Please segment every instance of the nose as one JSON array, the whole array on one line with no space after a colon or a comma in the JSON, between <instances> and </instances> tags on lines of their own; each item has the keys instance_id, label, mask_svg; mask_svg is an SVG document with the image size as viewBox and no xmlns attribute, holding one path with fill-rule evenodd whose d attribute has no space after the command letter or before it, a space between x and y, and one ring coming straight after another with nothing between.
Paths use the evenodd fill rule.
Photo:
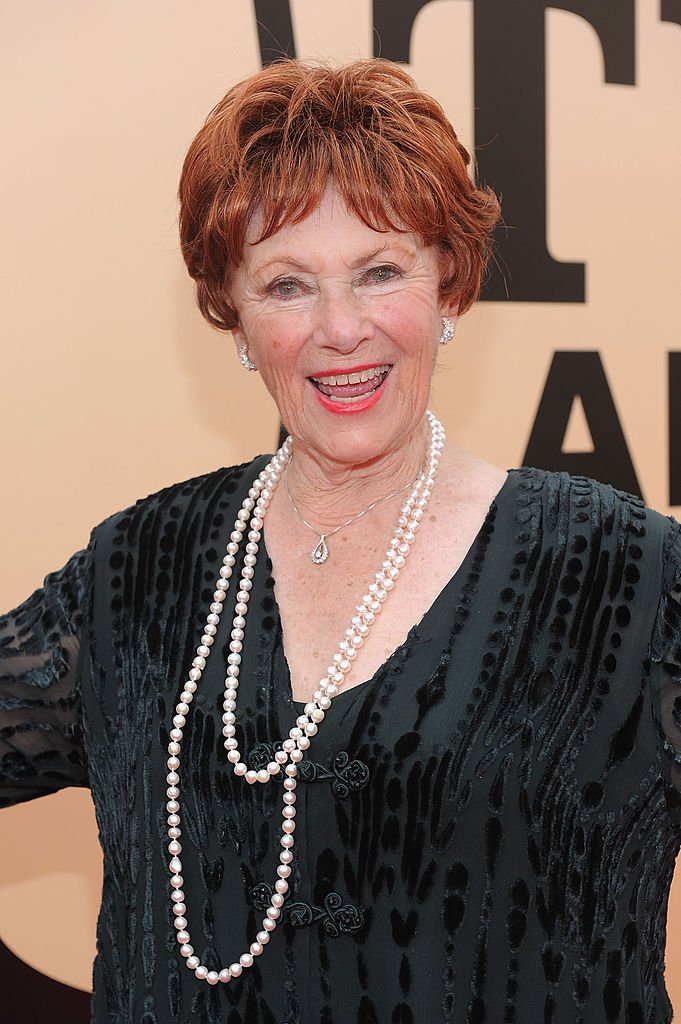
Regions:
<instances>
[{"instance_id":1,"label":"nose","mask_svg":"<svg viewBox=\"0 0 681 1024\"><path fill-rule=\"evenodd\" d=\"M360 347L372 337L373 331L372 323L360 299L354 295L351 289L343 290L323 295L318 305L318 314L316 328L316 339L320 345L347 355Z\"/></svg>"}]
</instances>

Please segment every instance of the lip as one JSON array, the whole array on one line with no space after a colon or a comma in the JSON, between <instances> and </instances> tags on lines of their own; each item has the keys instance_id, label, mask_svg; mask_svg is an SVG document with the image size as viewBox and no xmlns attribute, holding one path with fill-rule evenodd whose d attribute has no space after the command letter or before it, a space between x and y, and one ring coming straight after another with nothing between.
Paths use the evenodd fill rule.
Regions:
<instances>
[{"instance_id":1,"label":"lip","mask_svg":"<svg viewBox=\"0 0 681 1024\"><path fill-rule=\"evenodd\" d=\"M355 365L348 367L336 367L332 369L328 368L320 371L309 374L308 378L314 377L318 378L326 376L337 376L345 374L348 375L352 373L356 373L382 366L390 365L392 368L392 363L385 361L379 361L372 363Z\"/></svg>"},{"instance_id":2,"label":"lip","mask_svg":"<svg viewBox=\"0 0 681 1024\"><path fill-rule=\"evenodd\" d=\"M364 400L346 404L340 403L329 398L316 388L312 380L307 381L317 399L325 410L337 415L348 415L361 413L373 407L381 398L385 390L390 374L390 370L380 386ZM362 366L361 369L368 369L374 366L387 365L380 363ZM338 372L361 372L359 367L348 371L343 370Z\"/></svg>"}]
</instances>

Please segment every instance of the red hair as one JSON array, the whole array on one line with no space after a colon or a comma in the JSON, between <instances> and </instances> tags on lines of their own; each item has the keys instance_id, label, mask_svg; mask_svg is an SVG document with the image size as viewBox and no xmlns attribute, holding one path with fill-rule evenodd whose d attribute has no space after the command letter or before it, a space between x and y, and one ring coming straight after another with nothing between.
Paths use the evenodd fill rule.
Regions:
<instances>
[{"instance_id":1,"label":"red hair","mask_svg":"<svg viewBox=\"0 0 681 1024\"><path fill-rule=\"evenodd\" d=\"M470 158L439 104L416 86L412 78L396 63L374 58L335 68L291 60L277 61L233 87L213 109L187 152L179 186L181 247L190 275L196 280L198 304L206 320L225 331L237 325L239 316L229 302L226 287L230 270L241 262L247 229L256 211L262 215L260 240L305 217L318 206L331 180L350 210L373 229L411 231L443 253L441 287L443 297L458 297L462 313L476 300L490 251L492 230L499 216L499 203L491 189L477 187L468 173Z\"/></svg>"}]
</instances>

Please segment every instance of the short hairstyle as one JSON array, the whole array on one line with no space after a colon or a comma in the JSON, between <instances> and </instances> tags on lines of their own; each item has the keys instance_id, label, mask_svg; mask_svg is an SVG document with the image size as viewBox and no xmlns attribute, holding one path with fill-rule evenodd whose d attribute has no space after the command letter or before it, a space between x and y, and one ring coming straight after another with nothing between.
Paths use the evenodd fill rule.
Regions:
<instances>
[{"instance_id":1,"label":"short hairstyle","mask_svg":"<svg viewBox=\"0 0 681 1024\"><path fill-rule=\"evenodd\" d=\"M197 284L197 301L202 314L213 326L226 331L238 325L237 311L230 305L227 287L230 271L242 261L247 228L257 210L262 216L259 242L285 225L298 222L318 207L329 184L333 183L352 212L374 230L392 229L417 233L425 244L438 247L443 257L440 289L444 298L458 297L462 313L476 300L490 252L492 230L499 217L499 202L491 189L477 187L468 172L471 159L437 101L419 89L412 78L398 64L382 59L362 60L338 67L288 59L273 63L230 89L209 115L187 152L179 186L181 247L188 271Z\"/></svg>"}]
</instances>

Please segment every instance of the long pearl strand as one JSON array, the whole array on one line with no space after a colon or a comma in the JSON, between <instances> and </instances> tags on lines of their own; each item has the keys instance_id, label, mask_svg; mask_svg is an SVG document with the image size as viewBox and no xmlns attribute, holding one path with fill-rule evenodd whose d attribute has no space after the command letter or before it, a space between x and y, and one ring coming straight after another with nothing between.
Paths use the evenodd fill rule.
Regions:
<instances>
[{"instance_id":1,"label":"long pearl strand","mask_svg":"<svg viewBox=\"0 0 681 1024\"><path fill-rule=\"evenodd\" d=\"M239 511L228 542L201 641L176 706L168 747L167 801L171 897L177 941L188 968L208 984L227 983L253 965L255 957L261 955L279 921L289 885L294 844L297 767L351 667L367 635L404 566L429 500L445 437L444 429L431 412L426 413L431 432L427 464L402 508L394 534L379 571L365 593L317 689L267 767L258 771L248 769L242 758L235 735L238 685L246 617L264 518L276 486L291 457L292 443L290 436L253 483ZM244 778L248 784L265 783L285 772L279 863L273 895L254 942L232 965L213 972L201 963L190 941L181 862L180 774L183 733L192 702L213 645L240 545L247 532L247 541L231 632L222 714L224 745L235 775Z\"/></svg>"}]
</instances>

